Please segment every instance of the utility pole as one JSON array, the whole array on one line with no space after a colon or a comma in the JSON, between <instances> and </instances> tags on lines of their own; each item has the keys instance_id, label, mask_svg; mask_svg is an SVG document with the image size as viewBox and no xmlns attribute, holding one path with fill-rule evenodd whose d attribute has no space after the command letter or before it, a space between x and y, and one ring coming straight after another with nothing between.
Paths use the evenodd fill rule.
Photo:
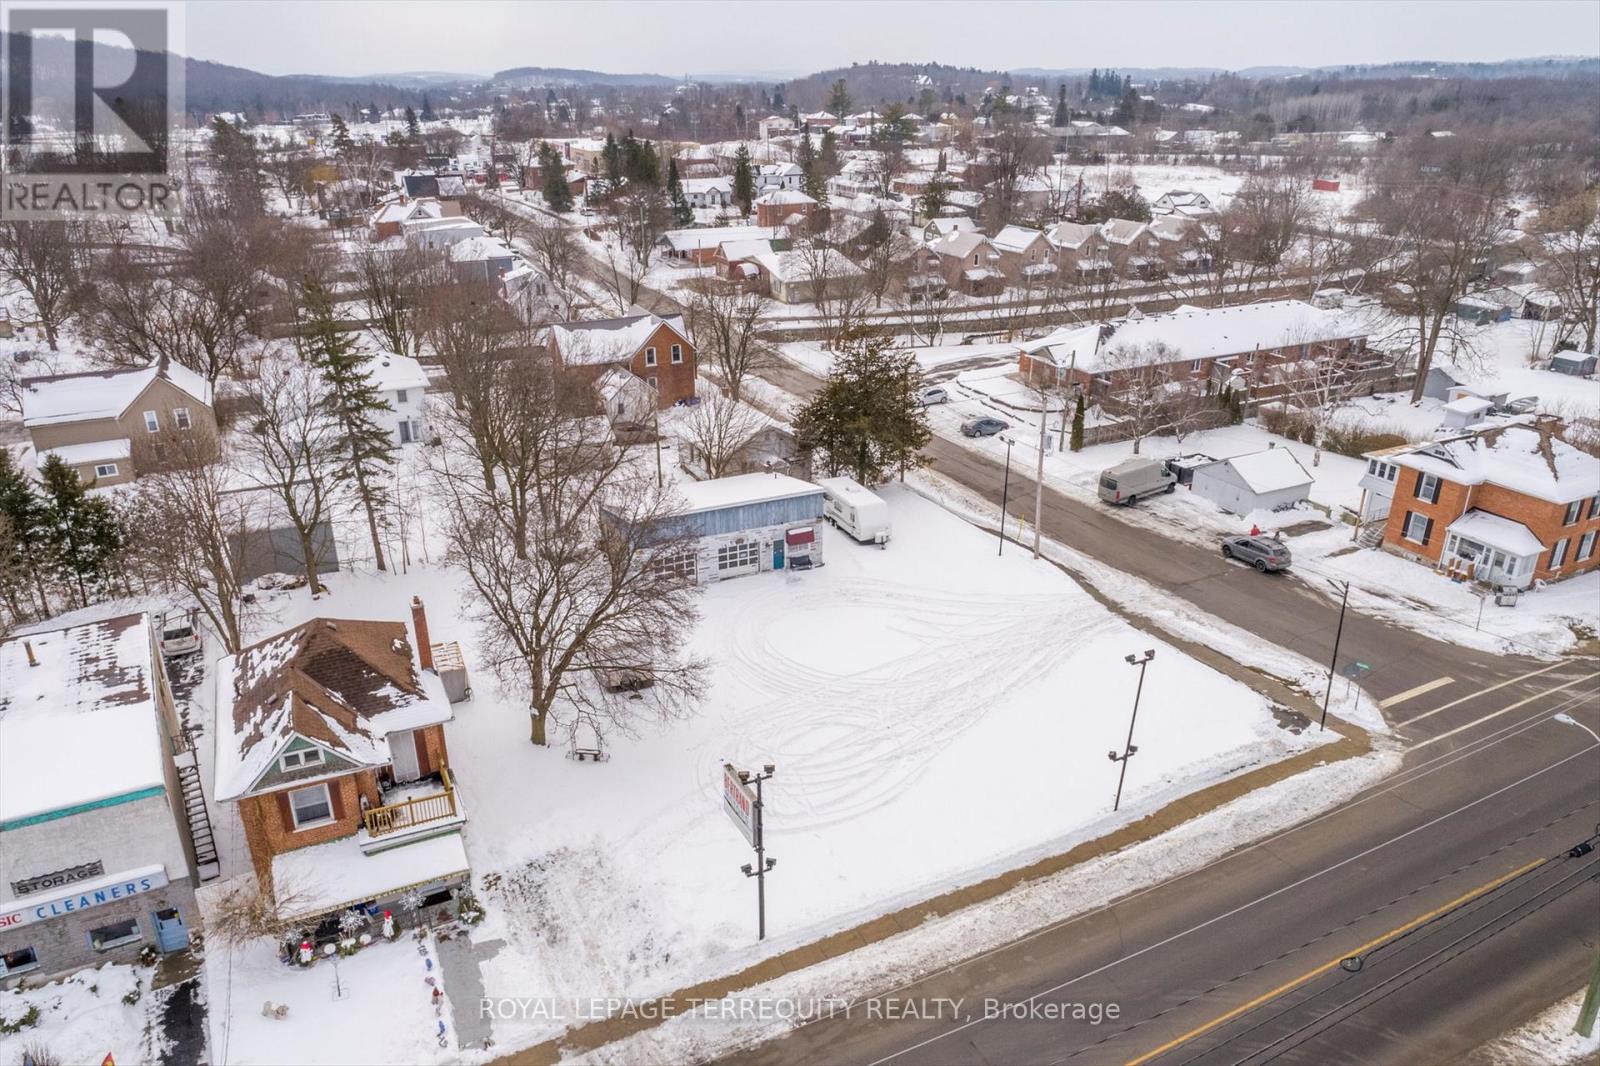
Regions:
<instances>
[{"instance_id":1,"label":"utility pole","mask_svg":"<svg viewBox=\"0 0 1600 1066\"><path fill-rule=\"evenodd\" d=\"M1118 810L1125 777L1127 761L1139 750L1132 742L1146 666L1154 657L1154 649L1144 651L1143 656L1127 655L1124 660L1131 665L1137 665L1140 671L1127 739L1121 756L1115 751L1108 752L1108 757L1115 762L1120 762L1119 780L1114 801L1114 812Z\"/></svg>"},{"instance_id":2,"label":"utility pole","mask_svg":"<svg viewBox=\"0 0 1600 1066\"><path fill-rule=\"evenodd\" d=\"M753 869L751 864L745 864L740 868L746 877L756 877L758 888L758 940L764 940L766 930L764 881L765 873L775 867L777 859L764 857L764 824L762 783L774 775L776 765L768 763L764 766L761 773L752 775L747 771L739 771L738 775L741 781L747 784L753 781L755 786L754 819L754 848L757 860Z\"/></svg>"},{"instance_id":3,"label":"utility pole","mask_svg":"<svg viewBox=\"0 0 1600 1066\"><path fill-rule=\"evenodd\" d=\"M1342 595L1340 612L1332 656L1330 662L1328 683L1318 731L1324 731L1331 697L1331 690L1337 662L1337 657L1342 635L1342 630L1348 598L1349 582L1342 582ZM1329 584L1336 588L1340 587L1338 583L1330 580Z\"/></svg>"},{"instance_id":4,"label":"utility pole","mask_svg":"<svg viewBox=\"0 0 1600 1066\"><path fill-rule=\"evenodd\" d=\"M1009 474L1011 459L1011 451L1014 441L1008 438L1002 438L1007 447L1000 518L999 541L997 556L1003 556L1003 547L1005 539L1005 524L1007 517L1009 482Z\"/></svg>"},{"instance_id":5,"label":"utility pole","mask_svg":"<svg viewBox=\"0 0 1600 1066\"><path fill-rule=\"evenodd\" d=\"M1035 522L1032 551L1032 556L1036 561L1041 555L1042 505L1044 466L1044 457L1047 444L1047 427L1049 399L1048 394L1041 392L1042 406L1040 417L1040 427L1036 473Z\"/></svg>"}]
</instances>

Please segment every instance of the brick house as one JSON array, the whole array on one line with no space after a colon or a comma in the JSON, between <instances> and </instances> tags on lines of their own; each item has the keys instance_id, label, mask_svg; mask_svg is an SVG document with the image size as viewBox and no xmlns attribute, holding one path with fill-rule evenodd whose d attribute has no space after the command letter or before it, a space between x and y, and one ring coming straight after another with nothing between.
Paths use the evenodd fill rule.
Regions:
<instances>
[{"instance_id":1,"label":"brick house","mask_svg":"<svg viewBox=\"0 0 1600 1066\"><path fill-rule=\"evenodd\" d=\"M1600 461L1561 440L1559 422L1547 420L1531 425L1508 425L1368 456L1368 470L1362 479L1362 515L1381 522L1383 548L1430 565L1455 577L1524 589L1536 580L1557 580L1600 567Z\"/></svg>"},{"instance_id":2,"label":"brick house","mask_svg":"<svg viewBox=\"0 0 1600 1066\"><path fill-rule=\"evenodd\" d=\"M1158 367L1168 378L1190 377L1200 379L1237 372L1241 379L1252 384L1268 376L1269 370L1297 360L1349 355L1365 351L1365 334L1353 320L1300 301L1285 300L1210 308L1182 307L1170 312L1095 324L1067 326L1021 346L1018 369L1025 380L1068 380L1098 398L1121 391L1121 378L1139 368Z\"/></svg>"},{"instance_id":3,"label":"brick house","mask_svg":"<svg viewBox=\"0 0 1600 1066\"><path fill-rule=\"evenodd\" d=\"M131 481L140 471L136 467L158 468L160 446L179 436L198 432L215 437L217 428L211 384L192 370L164 358L144 368L25 378L20 382L23 421L40 461L53 455L62 459L86 484L111 485Z\"/></svg>"},{"instance_id":4,"label":"brick house","mask_svg":"<svg viewBox=\"0 0 1600 1066\"><path fill-rule=\"evenodd\" d=\"M1000 267L1002 257L989 238L980 233L953 231L927 246L939 257L942 273L950 290L976 296L990 295L1004 289L1005 279Z\"/></svg>"},{"instance_id":5,"label":"brick house","mask_svg":"<svg viewBox=\"0 0 1600 1066\"><path fill-rule=\"evenodd\" d=\"M470 874L460 832L467 818L451 770L444 726L454 716L444 686L432 664L454 646L430 644L423 605L412 599L418 658L403 622L317 618L221 659L216 672L216 800L236 804L258 883L272 888L284 917L305 919L308 927L348 909L361 909L371 916L413 890L441 907Z\"/></svg>"},{"instance_id":6,"label":"brick house","mask_svg":"<svg viewBox=\"0 0 1600 1066\"><path fill-rule=\"evenodd\" d=\"M1000 257L999 267L1011 285L1024 284L1036 285L1058 272L1054 252L1042 231L1015 225L1007 225L990 240Z\"/></svg>"},{"instance_id":7,"label":"brick house","mask_svg":"<svg viewBox=\"0 0 1600 1066\"><path fill-rule=\"evenodd\" d=\"M656 390L660 410L690 399L696 395L697 362L695 345L689 336L682 315L659 316L636 308L630 314L616 318L558 323L549 327L549 345L560 364L586 376L593 382L615 367L630 371Z\"/></svg>"},{"instance_id":8,"label":"brick house","mask_svg":"<svg viewBox=\"0 0 1600 1066\"><path fill-rule=\"evenodd\" d=\"M755 198L753 202L757 225L765 227L785 226L797 222L808 227L813 224L813 217L820 209L818 201L801 191L780 187L775 187Z\"/></svg>"}]
</instances>

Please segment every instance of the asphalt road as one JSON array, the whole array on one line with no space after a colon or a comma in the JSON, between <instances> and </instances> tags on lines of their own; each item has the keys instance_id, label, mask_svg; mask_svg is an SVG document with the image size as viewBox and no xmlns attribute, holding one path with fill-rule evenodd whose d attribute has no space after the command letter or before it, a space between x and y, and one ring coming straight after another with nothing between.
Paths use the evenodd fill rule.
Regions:
<instances>
[{"instance_id":1,"label":"asphalt road","mask_svg":"<svg viewBox=\"0 0 1600 1066\"><path fill-rule=\"evenodd\" d=\"M1078 1063L1295 1062L1428 1063L1452 1061L1581 987L1600 944L1600 852L1570 860L1564 853L1600 829L1600 661L1576 659L1554 664L1463 649L1352 611L1346 620L1339 665L1358 659L1374 668L1363 680L1408 748L1403 771L1336 810L1172 880L890 991L844 1016L820 1021L728 1060L751 1063ZM1295 578L1259 574L1046 489L1043 527L1050 536L1278 644L1325 662L1332 647L1338 608ZM938 440L927 450L935 469L998 504L1002 472L996 463L953 442ZM895 1017L903 1004L945 1002L940 1019ZM811 375L783 368L778 384L803 393ZM1013 468L1012 492L1032 503L1032 483Z\"/></svg>"}]
</instances>

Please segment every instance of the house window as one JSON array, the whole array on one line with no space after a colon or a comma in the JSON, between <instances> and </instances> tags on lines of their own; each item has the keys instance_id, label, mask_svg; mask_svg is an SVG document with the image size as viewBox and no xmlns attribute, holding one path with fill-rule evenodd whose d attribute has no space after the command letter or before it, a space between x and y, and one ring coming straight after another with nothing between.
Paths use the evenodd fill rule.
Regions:
<instances>
[{"instance_id":1,"label":"house window","mask_svg":"<svg viewBox=\"0 0 1600 1066\"><path fill-rule=\"evenodd\" d=\"M323 751L313 747L285 753L280 760L280 766L282 770L287 771L298 769L308 766L319 765L323 763Z\"/></svg>"},{"instance_id":2,"label":"house window","mask_svg":"<svg viewBox=\"0 0 1600 1066\"><path fill-rule=\"evenodd\" d=\"M658 389L658 378L652 375L646 378L646 382L651 389Z\"/></svg>"},{"instance_id":3,"label":"house window","mask_svg":"<svg viewBox=\"0 0 1600 1066\"><path fill-rule=\"evenodd\" d=\"M655 347L647 347L645 351L645 366L652 367L657 365L657 353Z\"/></svg>"},{"instance_id":4,"label":"house window","mask_svg":"<svg viewBox=\"0 0 1600 1066\"><path fill-rule=\"evenodd\" d=\"M1578 520L1582 509L1582 501L1573 501L1567 505L1562 522L1563 526L1575 524Z\"/></svg>"},{"instance_id":5,"label":"house window","mask_svg":"<svg viewBox=\"0 0 1600 1066\"><path fill-rule=\"evenodd\" d=\"M299 830L329 823L333 820L331 800L328 783L324 782L310 787L296 790L289 793L289 801L295 829Z\"/></svg>"},{"instance_id":6,"label":"house window","mask_svg":"<svg viewBox=\"0 0 1600 1066\"><path fill-rule=\"evenodd\" d=\"M396 392L396 400L397 404L404 404L408 402L408 389L398 389Z\"/></svg>"},{"instance_id":7,"label":"house window","mask_svg":"<svg viewBox=\"0 0 1600 1066\"><path fill-rule=\"evenodd\" d=\"M1427 545L1432 520L1417 512L1407 512L1403 526L1402 535L1407 540L1418 544Z\"/></svg>"},{"instance_id":8,"label":"house window","mask_svg":"<svg viewBox=\"0 0 1600 1066\"><path fill-rule=\"evenodd\" d=\"M1564 538L1555 544L1550 553L1549 569L1554 570L1560 568L1566 560L1569 542L1568 538Z\"/></svg>"},{"instance_id":9,"label":"house window","mask_svg":"<svg viewBox=\"0 0 1600 1066\"><path fill-rule=\"evenodd\" d=\"M1432 503L1437 503L1440 490L1440 479L1435 475L1420 472L1414 494L1417 499Z\"/></svg>"},{"instance_id":10,"label":"house window","mask_svg":"<svg viewBox=\"0 0 1600 1066\"><path fill-rule=\"evenodd\" d=\"M143 417L146 430L150 433L157 433L160 429L160 424L157 412L153 411L144 411Z\"/></svg>"},{"instance_id":11,"label":"house window","mask_svg":"<svg viewBox=\"0 0 1600 1066\"><path fill-rule=\"evenodd\" d=\"M674 344L671 348L671 362L675 364L683 362L683 355L682 346L678 344Z\"/></svg>"},{"instance_id":12,"label":"house window","mask_svg":"<svg viewBox=\"0 0 1600 1066\"><path fill-rule=\"evenodd\" d=\"M186 431L192 428L192 422L189 410L183 407L173 409L173 417L175 428L181 431Z\"/></svg>"},{"instance_id":13,"label":"house window","mask_svg":"<svg viewBox=\"0 0 1600 1066\"><path fill-rule=\"evenodd\" d=\"M1592 520L1600 516L1600 493L1589 500L1588 513L1588 519Z\"/></svg>"},{"instance_id":14,"label":"house window","mask_svg":"<svg viewBox=\"0 0 1600 1066\"><path fill-rule=\"evenodd\" d=\"M717 551L717 565L719 571L739 569L759 565L760 547L753 539L736 543L721 545Z\"/></svg>"},{"instance_id":15,"label":"house window","mask_svg":"<svg viewBox=\"0 0 1600 1066\"><path fill-rule=\"evenodd\" d=\"M88 939L91 947L97 951L110 950L119 946L137 941L142 937L136 919L129 919L124 921L88 930Z\"/></svg>"},{"instance_id":16,"label":"house window","mask_svg":"<svg viewBox=\"0 0 1600 1066\"><path fill-rule=\"evenodd\" d=\"M1576 558L1577 562L1587 561L1592 556L1597 535L1596 531L1591 530L1583 535L1579 542Z\"/></svg>"},{"instance_id":17,"label":"house window","mask_svg":"<svg viewBox=\"0 0 1600 1066\"><path fill-rule=\"evenodd\" d=\"M976 266L980 265L979 255L975 252L973 259L973 265Z\"/></svg>"},{"instance_id":18,"label":"house window","mask_svg":"<svg viewBox=\"0 0 1600 1066\"><path fill-rule=\"evenodd\" d=\"M115 463L104 463L95 465L94 471L96 478L106 478L118 476L118 465Z\"/></svg>"},{"instance_id":19,"label":"house window","mask_svg":"<svg viewBox=\"0 0 1600 1066\"><path fill-rule=\"evenodd\" d=\"M32 946L25 947L0 955L0 977L3 977L36 969L40 966L36 951Z\"/></svg>"},{"instance_id":20,"label":"house window","mask_svg":"<svg viewBox=\"0 0 1600 1066\"><path fill-rule=\"evenodd\" d=\"M1198 373L1204 370L1205 366L1205 359L1194 359L1191 364L1191 368L1192 372Z\"/></svg>"}]
</instances>

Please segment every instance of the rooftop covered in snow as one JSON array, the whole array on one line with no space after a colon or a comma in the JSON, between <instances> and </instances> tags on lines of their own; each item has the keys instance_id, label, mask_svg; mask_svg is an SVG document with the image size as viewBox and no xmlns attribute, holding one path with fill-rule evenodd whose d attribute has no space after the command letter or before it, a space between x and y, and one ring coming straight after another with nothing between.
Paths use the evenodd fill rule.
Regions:
<instances>
[{"instance_id":1,"label":"rooftop covered in snow","mask_svg":"<svg viewBox=\"0 0 1600 1066\"><path fill-rule=\"evenodd\" d=\"M1451 482L1467 485L1489 483L1538 499L1563 504L1600 494L1600 460L1570 445L1557 435L1557 427L1550 422L1532 425L1514 424L1489 428L1440 441L1423 444L1390 460L1401 467L1434 475Z\"/></svg>"},{"instance_id":2,"label":"rooftop covered in snow","mask_svg":"<svg viewBox=\"0 0 1600 1066\"><path fill-rule=\"evenodd\" d=\"M21 403L24 424L30 427L72 422L120 418L157 378L163 378L200 403L210 406L213 395L212 386L205 378L179 363L164 360L142 368L84 372L22 379Z\"/></svg>"}]
</instances>

